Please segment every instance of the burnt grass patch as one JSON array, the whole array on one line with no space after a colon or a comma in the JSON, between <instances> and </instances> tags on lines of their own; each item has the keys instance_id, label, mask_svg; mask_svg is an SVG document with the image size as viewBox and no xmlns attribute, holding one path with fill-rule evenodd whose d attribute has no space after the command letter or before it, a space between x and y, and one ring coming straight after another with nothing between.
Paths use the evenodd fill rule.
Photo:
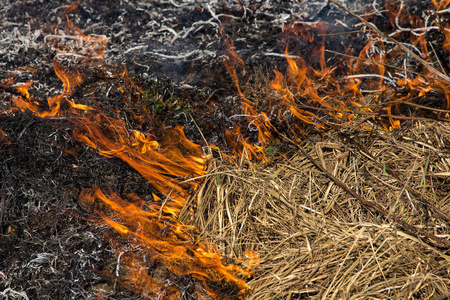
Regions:
<instances>
[{"instance_id":1,"label":"burnt grass patch","mask_svg":"<svg viewBox=\"0 0 450 300\"><path fill-rule=\"evenodd\" d=\"M448 243L449 223L438 212L449 215L449 123L428 119L440 119L445 113L445 100L441 92L431 93L412 104L397 104L392 113L406 116L401 128L389 132L361 130L365 116L324 131L311 125L299 125L304 133L303 144L285 140L295 121L293 117L281 120L275 112L268 117L277 129L274 141L265 151L269 161L259 163L247 161L245 155L232 162L222 159L221 153L215 152L208 173L193 199L201 199L193 212L188 206L179 218L198 227L202 238L216 244L224 254L244 256L244 250L251 249L260 253L261 262L248 281L253 290L245 297L249 299L387 298L396 299L438 297L449 293L449 247L417 231L407 231L396 223L399 219ZM130 128L157 135L166 129L182 125L189 140L206 147L206 142L216 145L226 154L232 154L224 133L235 126L241 127L241 134L250 142L257 142L257 133L241 113L241 99L223 61L231 56L226 41L233 41L235 51L245 61L245 66L237 66L240 84L245 95L265 112L272 98L268 87L274 77L273 69L283 73L289 68L284 53L287 45L291 54L314 57L314 44L302 43L296 32L303 23L324 22L327 26L324 48L357 56L371 35L361 27L360 21L327 2L261 1L111 1L84 1L69 14L70 20L86 34L105 35L109 41L101 62L87 66L67 59L65 67L80 71L85 78L68 97L75 102L93 106L109 116L116 116ZM121 194L135 193L147 201L153 201L151 194L158 192L136 171L119 159L106 157L73 138L74 116L39 118L26 111L7 112L12 106L11 96L23 96L5 82L11 77L16 84L34 80L29 90L34 101L45 104L48 98L60 94L64 88L51 63L56 54L52 40L57 36L70 41L73 37L63 35L66 22L62 7L72 4L67 1L4 1L0 6L0 30L0 216L0 298L23 299L141 299L146 297L125 289L113 275L119 263L107 239L115 235L112 229L95 222L92 208L77 201L81 190L95 186ZM381 1L341 1L350 9L361 14L389 35L395 30ZM441 48L445 38L438 29L430 29L425 38L433 46L432 61L434 66L448 72L448 51ZM378 214L339 187L328 172L365 199L383 207L389 214ZM389 53L390 63L398 67L406 60L410 70L421 72L423 67L411 58ZM405 1L405 12L429 11L434 7L430 5ZM189 284L189 278L175 276L150 265L148 272L162 272L181 284ZM328 67L343 58L328 51L325 56ZM311 107L322 119L332 122L331 117L317 107ZM395 36L400 42L409 43L409 35L401 33ZM225 298L232 294L225 284L218 284ZM299 146L311 155L312 160L299 153ZM449 14L441 13L438 18L443 25ZM185 299L195 299L187 286ZM401 89L395 96L405 96L409 91ZM322 171L312 161L326 167Z\"/></svg>"}]
</instances>

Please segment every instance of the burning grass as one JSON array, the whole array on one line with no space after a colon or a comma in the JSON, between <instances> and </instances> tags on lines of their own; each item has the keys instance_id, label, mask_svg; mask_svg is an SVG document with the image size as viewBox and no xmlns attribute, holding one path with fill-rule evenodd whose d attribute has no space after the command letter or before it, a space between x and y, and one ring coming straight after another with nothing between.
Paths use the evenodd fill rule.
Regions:
<instances>
[{"instance_id":1,"label":"burning grass","mask_svg":"<svg viewBox=\"0 0 450 300\"><path fill-rule=\"evenodd\" d=\"M341 188L296 148L267 165L248 164L244 156L238 164L231 164L225 161L215 161L211 166L206 179L194 197L197 204L195 219L204 239L216 242L222 252L231 255L242 256L245 249L252 249L260 254L261 263L248 284L253 288L247 299L434 299L450 293L450 253L443 243L418 236L402 228L398 221L406 222L417 229L422 229L442 240L448 240L450 232L448 224L438 215L423 205L410 191L412 189L447 215L450 213L450 163L449 154L450 128L440 122L420 121L407 123L402 130L394 133L379 132L374 136L358 136L359 146L346 140L338 133L330 131L313 143L311 139L302 146L316 163L323 164L329 172L364 199L380 205L388 214L384 216L363 204ZM356 136L360 127L356 122L349 122L343 130ZM365 148L375 159L360 151L361 147ZM401 173L399 180L388 173Z\"/></svg>"},{"instance_id":2,"label":"burning grass","mask_svg":"<svg viewBox=\"0 0 450 300\"><path fill-rule=\"evenodd\" d=\"M223 144L212 145L201 132L202 141L191 141L181 126L167 127L154 125L153 118L169 110L183 110L181 99L163 95L157 85L144 92L126 71L112 72L102 60L108 41L107 37L86 35L70 21L68 14L79 7L77 2L63 8L71 38L66 42L59 33L45 38L56 52L52 65L64 88L61 94L37 102L29 91L32 81L16 84L12 93L13 79L2 81L0 87L11 94L11 107L2 113L9 117L29 110L37 117L64 120L72 125L72 140L96 150L98 154L125 162L153 186L155 193L141 195L94 187L75 191L80 206L98 215L89 219L108 227L112 233L106 236L117 258L116 267L108 275L144 298L187 299L276 299L320 298L325 299L431 298L448 294L450 285L449 194L449 79L446 73L435 68L426 32L431 28L413 15L404 16L402 4L386 1L386 14L394 31L388 36L360 17L356 16L371 32L358 55L351 46L330 64L326 59L325 38L328 26L323 23L298 21L286 26L284 48L287 66L285 72L277 70L245 82L248 72L245 61L234 48L221 24L219 31L228 48L223 60L240 102L222 130ZM110 91L124 100L123 109L111 109ZM432 17L436 24L445 25L436 15L442 13L440 4L432 2L436 11ZM89 90L104 94L107 105L96 105L96 97ZM447 39L446 26L435 27L433 33ZM10 146L9 132L0 131L0 142ZM296 55L290 54L290 45L295 44L302 49ZM409 46L419 51L422 57L409 50ZM105 88L99 88L93 82L101 82ZM222 160L212 159L217 152Z\"/></svg>"}]
</instances>

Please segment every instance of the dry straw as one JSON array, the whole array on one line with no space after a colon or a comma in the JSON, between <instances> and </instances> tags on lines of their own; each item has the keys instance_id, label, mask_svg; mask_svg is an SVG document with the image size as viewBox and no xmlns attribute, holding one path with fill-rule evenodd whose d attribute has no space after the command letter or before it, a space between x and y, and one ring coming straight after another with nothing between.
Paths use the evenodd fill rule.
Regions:
<instances>
[{"instance_id":1,"label":"dry straw","mask_svg":"<svg viewBox=\"0 0 450 300\"><path fill-rule=\"evenodd\" d=\"M450 295L450 250L443 242L449 242L449 224L435 210L450 216L450 126L434 121L404 123L402 130L394 133L380 132L358 132L359 125L354 122L342 125L340 132L330 131L321 136L322 142L306 142L301 146L305 154L296 145L288 156L275 157L270 164L256 165L245 160L245 153L239 162L213 161L206 179L193 198L197 203L194 222L202 232L201 237L218 245L222 252L228 255L242 257L245 250L251 249L259 253L261 261L249 281L252 290L247 299L446 299L444 295ZM350 194L349 189L359 197L380 207L385 213L366 205ZM348 189L344 189L326 174L331 174ZM346 134L356 139L345 139ZM317 164L327 169L320 170Z\"/></svg>"},{"instance_id":2,"label":"dry straw","mask_svg":"<svg viewBox=\"0 0 450 300\"><path fill-rule=\"evenodd\" d=\"M200 229L202 238L217 244L222 252L232 257L243 257L246 250L250 249L259 253L261 260L248 282L252 289L246 298L259 300L280 299L430 299L437 300L450 299L450 125L445 122L406 117L401 129L392 132L363 130L363 118L339 125L321 134L310 135L300 142L279 135L292 149L275 156L267 164L257 164L246 161L245 152L240 160L235 162L220 160L212 161L207 175L190 203L196 203L195 214L193 221ZM399 47L414 57L434 74L441 81L450 82L449 77L395 41ZM362 18L355 15L369 28L387 40L392 40Z\"/></svg>"}]
</instances>

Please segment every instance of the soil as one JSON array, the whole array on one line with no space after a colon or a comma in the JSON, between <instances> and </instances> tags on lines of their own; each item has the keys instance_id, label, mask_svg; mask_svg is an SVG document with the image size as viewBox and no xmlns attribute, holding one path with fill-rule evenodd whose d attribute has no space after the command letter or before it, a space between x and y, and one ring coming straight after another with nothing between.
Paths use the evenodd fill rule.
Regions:
<instances>
[{"instance_id":1,"label":"soil","mask_svg":"<svg viewBox=\"0 0 450 300\"><path fill-rule=\"evenodd\" d=\"M28 112L7 112L12 106L11 97L19 95L17 91L6 83L12 77L15 84L33 80L29 92L37 103L46 104L48 98L63 92L63 85L54 70L53 60L57 54L52 41L58 36L68 43L74 38L68 34L64 9L71 1L5 1L0 2L0 103L0 167L0 298L25 299L142 299L106 275L116 267L116 258L104 234L113 230L90 221L93 212L77 202L81 189L97 186L119 193L136 193L148 201L152 201L151 193L158 193L139 173L118 158L108 158L73 138L74 124L64 118L40 118ZM265 74L267 83L274 77L272 70L286 71L287 65L284 52L288 43L291 54L311 56L314 47L299 42L298 36L286 29L286 25L320 21L327 25L329 34L345 32L360 28L359 21L326 1L149 1L119 0L97 1L88 0L80 2L77 8L69 13L70 21L86 34L104 36L109 40L100 64L76 66L86 77L70 96L75 102L97 107L111 116L118 111L121 119L128 120L131 128L156 133L165 128L182 125L189 140L205 146L205 140L229 152L224 132L236 125L241 126L249 140L256 139L256 134L240 114L240 99L233 81L224 64L224 58L231 57L226 42L232 40L236 53L246 61L239 78L245 86L254 83L256 74ZM368 39L368 32L357 31L344 35L329 35L325 41L325 48L343 53L349 48L353 54L359 53ZM339 1L353 11L368 14L384 31L392 30L385 15L378 16L373 10L382 3L368 1ZM448 53L438 49L436 55L448 71ZM430 39L442 44L442 33L430 31ZM335 54L326 53L327 64L331 65L341 58ZM126 70L131 81L109 74L120 74ZM427 105L439 107L439 99L429 99ZM146 111L148 115L141 121L132 116Z\"/></svg>"}]
</instances>

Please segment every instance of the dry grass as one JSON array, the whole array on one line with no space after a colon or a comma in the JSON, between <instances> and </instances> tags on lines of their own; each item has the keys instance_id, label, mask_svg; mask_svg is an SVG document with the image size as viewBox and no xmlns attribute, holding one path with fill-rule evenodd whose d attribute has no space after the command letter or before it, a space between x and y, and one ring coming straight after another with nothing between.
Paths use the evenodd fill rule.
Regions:
<instances>
[{"instance_id":1,"label":"dry grass","mask_svg":"<svg viewBox=\"0 0 450 300\"><path fill-rule=\"evenodd\" d=\"M450 240L450 224L435 212L439 210L446 216L450 215L450 125L428 121L405 124L399 132L357 133L357 124L347 124L342 130L355 140L344 139L340 134L330 131L313 142L305 142L303 147L315 162L325 166L328 171L363 199L380 205L386 214L380 213L366 206L339 186L298 150L292 150L288 156L278 156L268 165L256 165L243 160L235 163L220 161L213 162L207 177L194 197L197 204L194 221L202 232L201 237L218 245L223 254L241 256L246 249L256 250L262 259L249 282L252 290L247 299L440 299L450 292L450 248L444 244ZM410 230L404 224L411 224Z\"/></svg>"}]
</instances>

